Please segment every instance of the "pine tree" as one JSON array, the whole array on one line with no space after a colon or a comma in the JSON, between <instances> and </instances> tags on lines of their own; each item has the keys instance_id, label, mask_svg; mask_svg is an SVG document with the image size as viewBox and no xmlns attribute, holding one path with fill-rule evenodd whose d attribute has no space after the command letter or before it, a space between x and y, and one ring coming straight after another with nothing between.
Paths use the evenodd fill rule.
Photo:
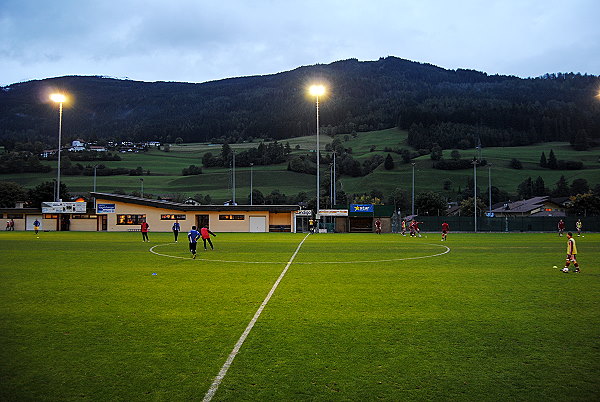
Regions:
<instances>
[{"instance_id":1,"label":"pine tree","mask_svg":"<svg viewBox=\"0 0 600 402\"><path fill-rule=\"evenodd\" d=\"M393 159L389 153L388 153L386 158L385 159L384 164L384 168L387 170L392 170L394 167L394 163Z\"/></svg>"},{"instance_id":2,"label":"pine tree","mask_svg":"<svg viewBox=\"0 0 600 402\"><path fill-rule=\"evenodd\" d=\"M539 175L536 180L533 183L533 196L544 196L548 193L547 192L543 178Z\"/></svg>"},{"instance_id":3,"label":"pine tree","mask_svg":"<svg viewBox=\"0 0 600 402\"><path fill-rule=\"evenodd\" d=\"M548 168L553 169L557 169L558 167L558 165L556 157L553 151L554 150L551 150L547 162Z\"/></svg>"},{"instance_id":4,"label":"pine tree","mask_svg":"<svg viewBox=\"0 0 600 402\"><path fill-rule=\"evenodd\" d=\"M517 194L523 199L527 199L532 197L533 189L533 183L531 177L529 177L519 184L517 190Z\"/></svg>"},{"instance_id":5,"label":"pine tree","mask_svg":"<svg viewBox=\"0 0 600 402\"><path fill-rule=\"evenodd\" d=\"M568 197L570 192L568 183L564 176L561 176L559 180L557 181L555 189L552 192L552 196L555 197Z\"/></svg>"},{"instance_id":6,"label":"pine tree","mask_svg":"<svg viewBox=\"0 0 600 402\"><path fill-rule=\"evenodd\" d=\"M548 167L548 163L544 152L542 152L540 160L540 165L542 168L546 168Z\"/></svg>"}]
</instances>

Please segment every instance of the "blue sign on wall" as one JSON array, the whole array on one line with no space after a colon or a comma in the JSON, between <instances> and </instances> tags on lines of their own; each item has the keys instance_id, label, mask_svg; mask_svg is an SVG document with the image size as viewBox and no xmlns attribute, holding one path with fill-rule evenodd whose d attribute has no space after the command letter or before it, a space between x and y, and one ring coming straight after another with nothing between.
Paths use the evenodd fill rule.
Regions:
<instances>
[{"instance_id":1,"label":"blue sign on wall","mask_svg":"<svg viewBox=\"0 0 600 402\"><path fill-rule=\"evenodd\" d=\"M352 212L356 212L373 213L374 211L374 205L372 204L351 204L350 207L350 211Z\"/></svg>"},{"instance_id":2,"label":"blue sign on wall","mask_svg":"<svg viewBox=\"0 0 600 402\"><path fill-rule=\"evenodd\" d=\"M115 213L115 204L103 204L99 203L98 205L97 203L97 212L98 214L105 213Z\"/></svg>"}]
</instances>

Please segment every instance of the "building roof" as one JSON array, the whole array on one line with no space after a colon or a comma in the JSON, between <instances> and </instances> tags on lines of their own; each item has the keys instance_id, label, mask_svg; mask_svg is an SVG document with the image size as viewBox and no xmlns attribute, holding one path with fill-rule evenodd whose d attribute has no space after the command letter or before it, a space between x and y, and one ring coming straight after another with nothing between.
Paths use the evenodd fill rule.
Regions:
<instances>
[{"instance_id":1,"label":"building roof","mask_svg":"<svg viewBox=\"0 0 600 402\"><path fill-rule=\"evenodd\" d=\"M122 202L152 207L183 211L229 211L233 212L238 211L263 211L267 210L271 212L290 212L299 210L299 205L194 205L169 201L144 198L126 195L111 194L107 193L92 192L91 195L97 199Z\"/></svg>"},{"instance_id":2,"label":"building roof","mask_svg":"<svg viewBox=\"0 0 600 402\"><path fill-rule=\"evenodd\" d=\"M549 197L545 196L540 197L536 197L525 200L521 200L519 201L506 203L502 206L498 208L493 209L492 212L497 213L529 213L534 210L540 208L545 202L549 201Z\"/></svg>"}]
</instances>

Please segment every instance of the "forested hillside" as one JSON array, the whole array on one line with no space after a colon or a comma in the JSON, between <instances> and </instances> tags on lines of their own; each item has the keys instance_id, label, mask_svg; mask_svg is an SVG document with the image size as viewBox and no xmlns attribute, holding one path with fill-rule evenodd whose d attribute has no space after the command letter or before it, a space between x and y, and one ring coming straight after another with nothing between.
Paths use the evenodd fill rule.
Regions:
<instances>
[{"instance_id":1,"label":"forested hillside","mask_svg":"<svg viewBox=\"0 0 600 402\"><path fill-rule=\"evenodd\" d=\"M557 140L569 141L579 149L586 149L600 138L600 100L597 95L600 82L597 76L574 74L549 74L543 77L524 79L508 76L490 75L472 70L448 70L431 65L390 57L364 63L353 59L322 65L307 66L274 75L236 78L197 84L166 82L148 83L100 77L71 76L14 84L0 89L0 142L9 150L18 142L56 143L57 107L48 102L48 93L62 89L71 99L65 106L63 132L66 139L104 140L113 139L174 141L178 137L186 142L215 141L235 143L248 138L282 139L308 135L315 132L315 103L306 90L313 83L323 83L329 92L321 99L320 120L323 134L345 134L396 127L409 131L408 143L415 148L431 149L436 143L443 148L467 148L476 146L479 140L486 146L510 146Z\"/></svg>"}]
</instances>

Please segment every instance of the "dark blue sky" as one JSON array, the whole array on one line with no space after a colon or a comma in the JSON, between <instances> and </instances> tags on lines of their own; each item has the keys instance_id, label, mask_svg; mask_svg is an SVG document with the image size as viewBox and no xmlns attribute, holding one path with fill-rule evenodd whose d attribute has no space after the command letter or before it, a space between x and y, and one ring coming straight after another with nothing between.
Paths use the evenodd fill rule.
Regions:
<instances>
[{"instance_id":1,"label":"dark blue sky","mask_svg":"<svg viewBox=\"0 0 600 402\"><path fill-rule=\"evenodd\" d=\"M272 74L301 66L347 59L376 60L381 57L394 56L437 65L448 69L465 68L524 77L541 75L547 72L577 72L600 75L600 0L454 0L363 0L311 0L295 1L273 0L233 0L225 1L179 0L164 1L146 0L94 1L70 0L2 0L0 7L0 85L64 75L98 75L147 81L175 81L200 82L238 76Z\"/></svg>"}]
</instances>

